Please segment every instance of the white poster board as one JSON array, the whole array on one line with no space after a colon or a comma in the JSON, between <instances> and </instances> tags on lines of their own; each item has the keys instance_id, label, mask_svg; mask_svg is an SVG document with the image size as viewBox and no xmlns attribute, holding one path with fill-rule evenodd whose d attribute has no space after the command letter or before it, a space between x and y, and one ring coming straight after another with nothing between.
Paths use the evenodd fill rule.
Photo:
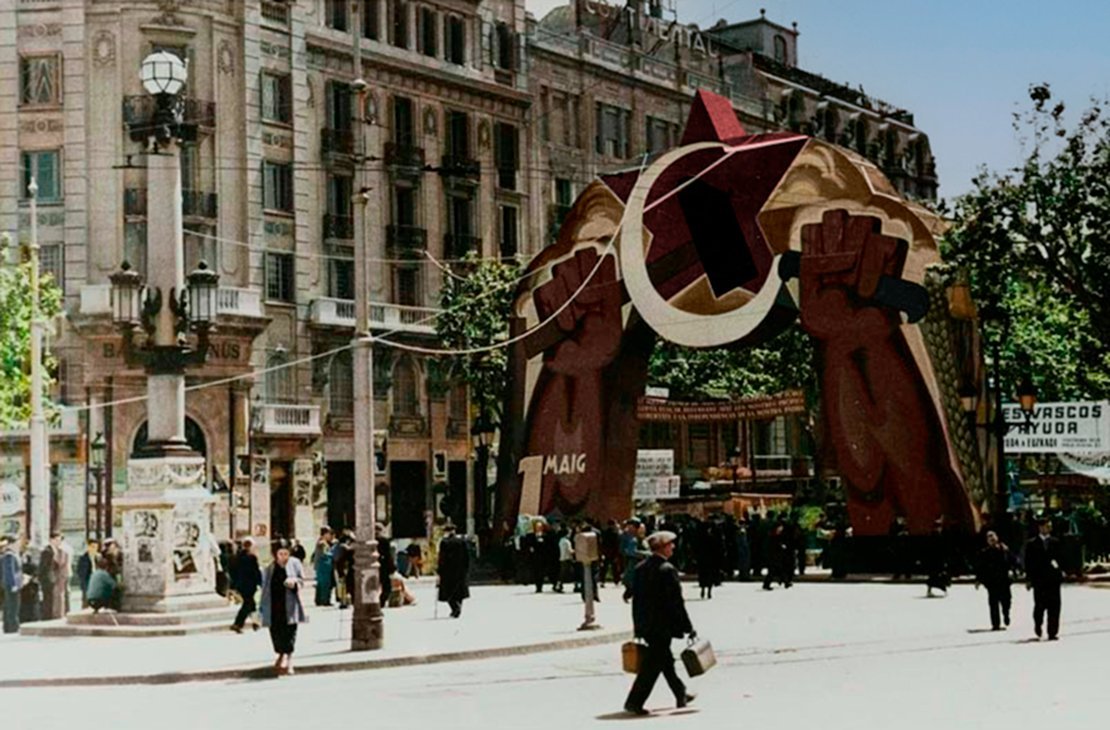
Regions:
<instances>
[{"instance_id":1,"label":"white poster board","mask_svg":"<svg viewBox=\"0 0 1110 730\"><path fill-rule=\"evenodd\" d=\"M1080 402L1038 403L1028 420L1018 404L1005 404L1003 408L1004 418L1011 427L1005 438L1004 449L1009 453L1062 453L1087 454L1110 451L1110 401L1087 401Z\"/></svg>"}]
</instances>

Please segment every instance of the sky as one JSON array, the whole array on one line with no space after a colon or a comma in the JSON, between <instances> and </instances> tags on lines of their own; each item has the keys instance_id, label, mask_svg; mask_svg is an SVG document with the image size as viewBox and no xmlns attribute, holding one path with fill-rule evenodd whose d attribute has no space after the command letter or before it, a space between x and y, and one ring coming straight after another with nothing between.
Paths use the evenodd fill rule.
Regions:
<instances>
[{"instance_id":1,"label":"sky","mask_svg":"<svg viewBox=\"0 0 1110 730\"><path fill-rule=\"evenodd\" d=\"M917 126L928 135L937 161L941 197L950 199L972 189L971 180L982 165L999 172L1016 166L1022 158L1021 147L1012 126L1012 113L1028 106L1027 90L1031 83L1050 82L1054 97L1067 103L1073 121L1093 97L1110 98L1110 3L1106 0L1059 0L1051 4L1038 0L932 0L928 2L895 0L675 0L680 21L708 27L721 17L733 22L756 18L765 7L768 19L786 26L797 20L799 67L853 87L862 85L867 94L913 112ZM538 17L567 0L526 0L527 9Z\"/></svg>"}]
</instances>

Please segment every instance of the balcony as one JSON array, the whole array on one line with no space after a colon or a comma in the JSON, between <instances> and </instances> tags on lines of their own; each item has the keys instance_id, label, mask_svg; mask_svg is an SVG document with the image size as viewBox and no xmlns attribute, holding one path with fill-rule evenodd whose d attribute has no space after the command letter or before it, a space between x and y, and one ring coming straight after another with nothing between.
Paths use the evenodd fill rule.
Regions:
<instances>
[{"instance_id":1,"label":"balcony","mask_svg":"<svg viewBox=\"0 0 1110 730\"><path fill-rule=\"evenodd\" d=\"M341 156L350 157L354 155L354 136L351 129L325 128L321 128L321 153L325 156Z\"/></svg>"},{"instance_id":2,"label":"balcony","mask_svg":"<svg viewBox=\"0 0 1110 730\"><path fill-rule=\"evenodd\" d=\"M182 215L188 217L196 217L215 220L218 216L218 194L194 190L182 190Z\"/></svg>"},{"instance_id":3,"label":"balcony","mask_svg":"<svg viewBox=\"0 0 1110 730\"><path fill-rule=\"evenodd\" d=\"M217 291L217 314L224 315L257 318L263 318L260 290L229 287L219 287ZM109 284L84 285L80 291L80 314L87 316L106 316L111 314L111 288Z\"/></svg>"},{"instance_id":4,"label":"balcony","mask_svg":"<svg viewBox=\"0 0 1110 730\"><path fill-rule=\"evenodd\" d=\"M417 334L434 335L436 331L434 319L440 310L431 308L372 302L370 306L370 323L373 328ZM310 308L310 323L319 327L352 328L355 326L355 305L353 300L330 298L319 298L312 301Z\"/></svg>"},{"instance_id":5,"label":"balcony","mask_svg":"<svg viewBox=\"0 0 1110 730\"><path fill-rule=\"evenodd\" d=\"M517 188L517 169L514 167L503 166L498 168L497 173L497 187L503 190L515 191Z\"/></svg>"},{"instance_id":6,"label":"balcony","mask_svg":"<svg viewBox=\"0 0 1110 730\"><path fill-rule=\"evenodd\" d=\"M288 25L289 21L289 5L284 2L280 2L273 0L263 0L261 7L261 15L264 20L281 25Z\"/></svg>"},{"instance_id":7,"label":"balcony","mask_svg":"<svg viewBox=\"0 0 1110 730\"><path fill-rule=\"evenodd\" d=\"M123 97L122 106L123 120L133 139L139 141L151 135L154 130L152 122L156 106L156 99L150 95L132 95ZM198 130L208 132L214 129L216 121L216 103L187 97L179 97L181 109L181 120L184 125L194 127Z\"/></svg>"},{"instance_id":8,"label":"balcony","mask_svg":"<svg viewBox=\"0 0 1110 730\"><path fill-rule=\"evenodd\" d=\"M390 142L385 144L384 153L385 163L392 168L395 173L404 174L408 176L418 176L424 171L425 161L424 149L410 144L402 144Z\"/></svg>"},{"instance_id":9,"label":"balcony","mask_svg":"<svg viewBox=\"0 0 1110 730\"><path fill-rule=\"evenodd\" d=\"M468 234L455 234L449 233L444 235L444 249L447 257L453 259L459 259L464 258L469 251L481 252L481 238Z\"/></svg>"},{"instance_id":10,"label":"balcony","mask_svg":"<svg viewBox=\"0 0 1110 730\"><path fill-rule=\"evenodd\" d=\"M323 216L323 234L325 239L353 240L354 236L354 228L353 217L348 215L337 215L328 213Z\"/></svg>"},{"instance_id":11,"label":"balcony","mask_svg":"<svg viewBox=\"0 0 1110 730\"><path fill-rule=\"evenodd\" d=\"M320 414L320 407L316 405L263 404L255 407L261 409L261 434L272 436L315 437L321 435Z\"/></svg>"},{"instance_id":12,"label":"balcony","mask_svg":"<svg viewBox=\"0 0 1110 730\"><path fill-rule=\"evenodd\" d=\"M441 162L440 175L444 177L459 178L465 180L476 180L480 178L480 164L477 160L461 155L444 155Z\"/></svg>"},{"instance_id":13,"label":"balcony","mask_svg":"<svg viewBox=\"0 0 1110 730\"><path fill-rule=\"evenodd\" d=\"M427 237L425 228L409 225L389 225L386 229L386 237L387 245L392 251L411 253L420 253L427 249Z\"/></svg>"}]
</instances>

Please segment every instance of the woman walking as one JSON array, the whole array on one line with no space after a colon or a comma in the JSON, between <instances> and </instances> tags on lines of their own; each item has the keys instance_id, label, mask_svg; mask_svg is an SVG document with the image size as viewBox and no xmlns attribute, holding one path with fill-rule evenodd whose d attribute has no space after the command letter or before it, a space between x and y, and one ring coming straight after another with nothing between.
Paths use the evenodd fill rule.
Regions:
<instances>
[{"instance_id":1,"label":"woman walking","mask_svg":"<svg viewBox=\"0 0 1110 730\"><path fill-rule=\"evenodd\" d=\"M269 628L274 650L277 655L274 665L277 674L294 674L291 659L295 643L298 624L307 621L300 596L304 581L304 569L300 560L291 556L289 542L279 539L272 546L274 560L266 569L263 575L261 601L259 609L262 616L263 624Z\"/></svg>"}]
</instances>

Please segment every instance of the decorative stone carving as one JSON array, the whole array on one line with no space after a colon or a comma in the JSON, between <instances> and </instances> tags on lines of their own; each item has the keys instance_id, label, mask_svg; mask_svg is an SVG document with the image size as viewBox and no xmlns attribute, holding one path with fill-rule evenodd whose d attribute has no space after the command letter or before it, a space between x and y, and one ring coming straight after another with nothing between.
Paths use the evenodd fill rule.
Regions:
<instances>
[{"instance_id":1,"label":"decorative stone carving","mask_svg":"<svg viewBox=\"0 0 1110 730\"><path fill-rule=\"evenodd\" d=\"M479 144L482 149L488 149L490 145L490 128L488 120L483 119L479 122L478 129L478 134Z\"/></svg>"},{"instance_id":2,"label":"decorative stone carving","mask_svg":"<svg viewBox=\"0 0 1110 730\"><path fill-rule=\"evenodd\" d=\"M306 101L306 106L309 108L315 108L315 84L312 77L306 77L305 83L307 92Z\"/></svg>"},{"instance_id":3,"label":"decorative stone carving","mask_svg":"<svg viewBox=\"0 0 1110 730\"><path fill-rule=\"evenodd\" d=\"M155 24L166 26L179 26L184 25L182 20L178 18L176 14L182 4L182 0L158 0L158 6L161 13L154 21Z\"/></svg>"},{"instance_id":4,"label":"decorative stone carving","mask_svg":"<svg viewBox=\"0 0 1110 730\"><path fill-rule=\"evenodd\" d=\"M92 54L94 66L101 68L114 65L116 58L116 46L115 37L111 31L105 30L100 30L94 35L92 43Z\"/></svg>"},{"instance_id":5,"label":"decorative stone carving","mask_svg":"<svg viewBox=\"0 0 1110 730\"><path fill-rule=\"evenodd\" d=\"M220 42L218 49L218 57L217 59L219 71L226 75L230 75L234 73L235 68L234 53L231 42L225 39Z\"/></svg>"},{"instance_id":6,"label":"decorative stone carving","mask_svg":"<svg viewBox=\"0 0 1110 730\"><path fill-rule=\"evenodd\" d=\"M437 121L435 109L430 107L425 110L424 117L424 130L426 135L437 136Z\"/></svg>"},{"instance_id":7,"label":"decorative stone carving","mask_svg":"<svg viewBox=\"0 0 1110 730\"><path fill-rule=\"evenodd\" d=\"M62 31L62 24L54 23L38 24L20 26L17 34L19 38L41 38L61 35Z\"/></svg>"},{"instance_id":8,"label":"decorative stone carving","mask_svg":"<svg viewBox=\"0 0 1110 730\"><path fill-rule=\"evenodd\" d=\"M192 464L185 462L168 462L151 458L149 465L142 460L135 460L129 466L128 484L130 490L145 491L170 487L177 489L185 489L204 486L205 470L204 464Z\"/></svg>"}]
</instances>

